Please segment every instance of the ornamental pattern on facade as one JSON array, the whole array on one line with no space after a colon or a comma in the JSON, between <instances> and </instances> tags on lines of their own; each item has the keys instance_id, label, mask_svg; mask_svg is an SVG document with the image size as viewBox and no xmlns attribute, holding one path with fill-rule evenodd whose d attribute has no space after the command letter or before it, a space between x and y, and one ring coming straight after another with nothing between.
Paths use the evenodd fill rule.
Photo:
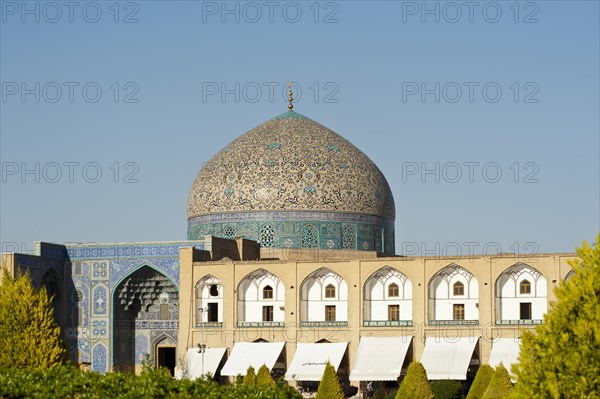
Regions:
<instances>
[{"instance_id":1,"label":"ornamental pattern on facade","mask_svg":"<svg viewBox=\"0 0 600 399\"><path fill-rule=\"evenodd\" d=\"M395 215L394 200L387 181L379 169L365 154L344 138L320 124L294 112L287 112L262 124L239 137L214 156L202 169L196 177L189 195L187 211L188 218L205 214L257 211L325 211L375 215L393 219Z\"/></svg>"}]
</instances>

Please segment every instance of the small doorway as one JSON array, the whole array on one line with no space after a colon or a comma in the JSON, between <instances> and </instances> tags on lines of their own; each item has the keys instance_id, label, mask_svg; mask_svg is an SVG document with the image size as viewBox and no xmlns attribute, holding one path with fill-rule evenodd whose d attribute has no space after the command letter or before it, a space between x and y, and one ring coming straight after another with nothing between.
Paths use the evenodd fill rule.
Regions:
<instances>
[{"instance_id":1,"label":"small doorway","mask_svg":"<svg viewBox=\"0 0 600 399\"><path fill-rule=\"evenodd\" d=\"M176 348L171 346L161 346L157 348L156 363L156 367L159 368L163 367L168 369L173 377L174 373L176 364Z\"/></svg>"}]
</instances>

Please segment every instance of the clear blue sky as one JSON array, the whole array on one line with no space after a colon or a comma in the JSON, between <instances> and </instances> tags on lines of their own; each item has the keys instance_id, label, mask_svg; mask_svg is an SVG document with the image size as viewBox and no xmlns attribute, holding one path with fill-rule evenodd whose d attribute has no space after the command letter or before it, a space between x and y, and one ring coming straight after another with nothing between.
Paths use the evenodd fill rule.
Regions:
<instances>
[{"instance_id":1,"label":"clear blue sky","mask_svg":"<svg viewBox=\"0 0 600 399\"><path fill-rule=\"evenodd\" d=\"M181 1L96 2L2 2L0 71L2 84L1 125L0 240L4 250L32 251L33 241L90 242L177 240L186 238L185 203L194 177L206 161L233 138L287 109L281 90L287 79L298 83L303 95L294 109L345 136L374 160L388 179L396 200L397 252L450 254L498 246L504 252L570 252L583 240L592 241L600 228L599 167L599 5L598 1L466 2L338 1L334 2L219 2ZM270 98L269 87L275 87L276 98Z\"/></svg>"}]
</instances>

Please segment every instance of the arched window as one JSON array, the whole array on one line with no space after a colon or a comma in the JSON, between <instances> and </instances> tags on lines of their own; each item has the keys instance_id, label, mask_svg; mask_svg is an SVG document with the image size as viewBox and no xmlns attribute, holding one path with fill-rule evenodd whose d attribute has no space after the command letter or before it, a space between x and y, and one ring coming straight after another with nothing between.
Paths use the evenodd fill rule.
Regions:
<instances>
[{"instance_id":1,"label":"arched window","mask_svg":"<svg viewBox=\"0 0 600 399\"><path fill-rule=\"evenodd\" d=\"M527 280L523 280L520 284L520 291L519 289L520 294L531 294L531 283Z\"/></svg>"},{"instance_id":2,"label":"arched window","mask_svg":"<svg viewBox=\"0 0 600 399\"><path fill-rule=\"evenodd\" d=\"M211 285L209 290L210 296L217 297L215 296L219 296L218 286L213 284L214 285Z\"/></svg>"},{"instance_id":3,"label":"arched window","mask_svg":"<svg viewBox=\"0 0 600 399\"><path fill-rule=\"evenodd\" d=\"M273 288L270 286L268 285L263 288L263 299L273 299Z\"/></svg>"},{"instance_id":4,"label":"arched window","mask_svg":"<svg viewBox=\"0 0 600 399\"><path fill-rule=\"evenodd\" d=\"M331 284L330 284L325 287L325 298L335 298L335 287Z\"/></svg>"},{"instance_id":5,"label":"arched window","mask_svg":"<svg viewBox=\"0 0 600 399\"><path fill-rule=\"evenodd\" d=\"M271 247L275 245L275 229L270 225L263 225L260 230L259 235L260 245L263 247Z\"/></svg>"},{"instance_id":6,"label":"arched window","mask_svg":"<svg viewBox=\"0 0 600 399\"><path fill-rule=\"evenodd\" d=\"M301 244L302 248L318 248L318 232L316 226L310 225L305 225L302 229L302 240Z\"/></svg>"},{"instance_id":7,"label":"arched window","mask_svg":"<svg viewBox=\"0 0 600 399\"><path fill-rule=\"evenodd\" d=\"M388 297L399 297L399 286L395 283L393 283L388 286Z\"/></svg>"},{"instance_id":8,"label":"arched window","mask_svg":"<svg viewBox=\"0 0 600 399\"><path fill-rule=\"evenodd\" d=\"M455 282L453 286L453 295L456 296L463 296L464 294L464 284L461 282Z\"/></svg>"}]
</instances>

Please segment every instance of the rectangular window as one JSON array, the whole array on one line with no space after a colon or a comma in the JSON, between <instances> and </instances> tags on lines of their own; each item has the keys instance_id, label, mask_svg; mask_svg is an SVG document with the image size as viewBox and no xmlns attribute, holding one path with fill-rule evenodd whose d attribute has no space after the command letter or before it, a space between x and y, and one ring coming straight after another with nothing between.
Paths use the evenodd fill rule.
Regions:
<instances>
[{"instance_id":1,"label":"rectangular window","mask_svg":"<svg viewBox=\"0 0 600 399\"><path fill-rule=\"evenodd\" d=\"M523 320L530 320L532 317L532 304L530 303L520 303L520 319Z\"/></svg>"},{"instance_id":2,"label":"rectangular window","mask_svg":"<svg viewBox=\"0 0 600 399\"><path fill-rule=\"evenodd\" d=\"M464 304L454 304L453 307L453 319L456 320L464 320L465 318L465 311Z\"/></svg>"},{"instance_id":3,"label":"rectangular window","mask_svg":"<svg viewBox=\"0 0 600 399\"><path fill-rule=\"evenodd\" d=\"M160 304L160 320L169 320L169 305L167 304Z\"/></svg>"},{"instance_id":4,"label":"rectangular window","mask_svg":"<svg viewBox=\"0 0 600 399\"><path fill-rule=\"evenodd\" d=\"M273 314L274 316L273 306L263 306L262 309L262 320L268 322L274 321L273 320Z\"/></svg>"},{"instance_id":5,"label":"rectangular window","mask_svg":"<svg viewBox=\"0 0 600 399\"><path fill-rule=\"evenodd\" d=\"M218 316L218 303L208 303L208 310L207 321L210 322L217 322L219 321Z\"/></svg>"},{"instance_id":6,"label":"rectangular window","mask_svg":"<svg viewBox=\"0 0 600 399\"><path fill-rule=\"evenodd\" d=\"M399 305L389 305L388 308L388 320L391 321L398 321L399 319Z\"/></svg>"},{"instance_id":7,"label":"rectangular window","mask_svg":"<svg viewBox=\"0 0 600 399\"><path fill-rule=\"evenodd\" d=\"M325 321L336 321L336 306L332 305L329 305L325 306Z\"/></svg>"}]
</instances>

